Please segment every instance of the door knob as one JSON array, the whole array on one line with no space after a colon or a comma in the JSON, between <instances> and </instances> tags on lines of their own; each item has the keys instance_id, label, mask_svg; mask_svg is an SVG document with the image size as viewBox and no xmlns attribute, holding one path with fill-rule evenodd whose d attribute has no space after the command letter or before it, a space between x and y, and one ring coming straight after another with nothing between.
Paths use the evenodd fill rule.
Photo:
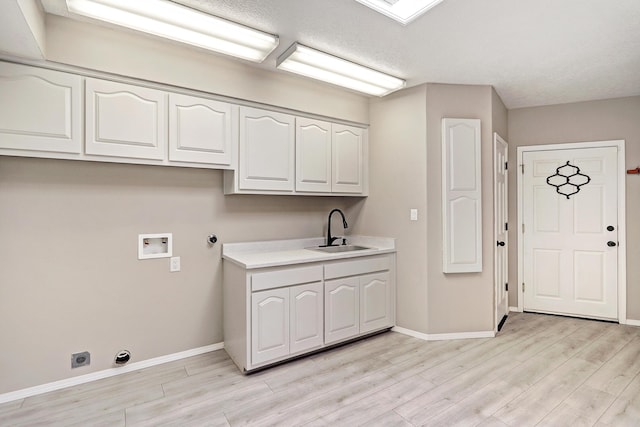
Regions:
<instances>
[{"instance_id":1,"label":"door knob","mask_svg":"<svg viewBox=\"0 0 640 427\"><path fill-rule=\"evenodd\" d=\"M608 241L607 244L610 247L614 247L618 244L616 242L612 241Z\"/></svg>"},{"instance_id":2,"label":"door knob","mask_svg":"<svg viewBox=\"0 0 640 427\"><path fill-rule=\"evenodd\" d=\"M615 227L610 225L606 227L607 231L614 231L615 229Z\"/></svg>"},{"instance_id":3,"label":"door knob","mask_svg":"<svg viewBox=\"0 0 640 427\"><path fill-rule=\"evenodd\" d=\"M503 241L498 241L497 243L497 247L498 246L504 247L505 246L505 242Z\"/></svg>"}]
</instances>

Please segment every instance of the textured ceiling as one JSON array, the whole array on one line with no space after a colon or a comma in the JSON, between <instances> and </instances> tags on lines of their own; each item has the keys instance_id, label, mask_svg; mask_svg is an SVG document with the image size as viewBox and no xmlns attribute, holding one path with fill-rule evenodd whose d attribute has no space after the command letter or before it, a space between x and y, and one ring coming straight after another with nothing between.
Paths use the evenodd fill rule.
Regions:
<instances>
[{"instance_id":1,"label":"textured ceiling","mask_svg":"<svg viewBox=\"0 0 640 427\"><path fill-rule=\"evenodd\" d=\"M508 108L564 103L588 100L640 95L640 0L446 0L405 27L353 0L173 0L179 3L280 36L280 46L259 67L275 70L276 57L295 41L406 79L409 86L425 83L484 84L494 86ZM43 0L46 10L52 13L65 14L64 0Z\"/></svg>"}]
</instances>

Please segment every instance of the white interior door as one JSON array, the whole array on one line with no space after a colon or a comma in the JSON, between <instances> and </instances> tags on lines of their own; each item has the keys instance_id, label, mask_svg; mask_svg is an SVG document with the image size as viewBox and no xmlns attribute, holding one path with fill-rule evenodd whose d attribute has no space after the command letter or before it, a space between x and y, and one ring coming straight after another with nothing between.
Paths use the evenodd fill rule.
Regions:
<instances>
[{"instance_id":1,"label":"white interior door","mask_svg":"<svg viewBox=\"0 0 640 427\"><path fill-rule=\"evenodd\" d=\"M617 299L618 251L617 149L613 147L592 148L523 152L523 254L524 310L556 313L597 318L618 319Z\"/></svg>"},{"instance_id":2,"label":"white interior door","mask_svg":"<svg viewBox=\"0 0 640 427\"><path fill-rule=\"evenodd\" d=\"M494 132L494 231L496 244L494 258L495 262L494 277L495 282L496 308L495 324L496 330L500 330L508 313L508 247L509 249L507 232L508 228L508 190L507 167L508 149L507 142Z\"/></svg>"}]
</instances>

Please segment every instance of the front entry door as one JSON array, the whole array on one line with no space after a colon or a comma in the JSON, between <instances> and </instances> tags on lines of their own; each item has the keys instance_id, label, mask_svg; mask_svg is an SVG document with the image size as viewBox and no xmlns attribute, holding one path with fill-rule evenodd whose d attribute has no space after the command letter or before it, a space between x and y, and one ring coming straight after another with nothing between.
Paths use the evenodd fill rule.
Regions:
<instances>
[{"instance_id":1,"label":"front entry door","mask_svg":"<svg viewBox=\"0 0 640 427\"><path fill-rule=\"evenodd\" d=\"M524 310L617 320L617 258L618 254L617 193L617 149L612 147L523 152L523 240Z\"/></svg>"}]
</instances>

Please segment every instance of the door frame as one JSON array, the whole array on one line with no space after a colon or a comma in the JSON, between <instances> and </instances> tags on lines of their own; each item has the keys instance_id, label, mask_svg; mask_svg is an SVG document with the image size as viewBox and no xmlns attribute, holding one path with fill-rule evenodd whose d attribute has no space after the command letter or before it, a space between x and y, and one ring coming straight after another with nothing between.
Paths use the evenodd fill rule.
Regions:
<instances>
[{"instance_id":1,"label":"door frame","mask_svg":"<svg viewBox=\"0 0 640 427\"><path fill-rule=\"evenodd\" d=\"M522 289L522 284L524 280L524 241L522 237L523 219L523 175L522 170L523 164L523 156L525 152L544 151L552 151L573 149L594 148L613 147L617 148L618 175L617 186L618 211L617 215L618 225L618 273L617 278L618 292L618 320L620 324L627 324L627 316L626 255L626 192L625 185L626 181L625 148L625 140L610 140L604 141L565 143L526 146L517 146L517 216L518 264L518 279L517 283L518 311L522 312L524 308L524 297Z\"/></svg>"},{"instance_id":2,"label":"door frame","mask_svg":"<svg viewBox=\"0 0 640 427\"><path fill-rule=\"evenodd\" d=\"M506 159L508 159L509 146L507 141L502 138L497 132L494 132L493 145L493 180L494 202L494 212L493 216L494 222L494 238L498 233L496 226L497 207L497 193L496 168L496 150L498 142L506 146ZM497 282L498 266L497 246L494 246L494 321L494 329L497 333L502 318L498 318L498 296L500 292L500 287L505 285ZM509 191L508 178L508 167L505 185L505 190L507 210L507 223L508 221L508 197ZM508 230L507 232L506 248L507 252L507 261L506 265L507 271L507 282L508 280L508 250L509 246L508 237ZM509 293L507 290L507 304L505 316L508 316L510 307L508 303L509 297Z\"/></svg>"}]
</instances>

